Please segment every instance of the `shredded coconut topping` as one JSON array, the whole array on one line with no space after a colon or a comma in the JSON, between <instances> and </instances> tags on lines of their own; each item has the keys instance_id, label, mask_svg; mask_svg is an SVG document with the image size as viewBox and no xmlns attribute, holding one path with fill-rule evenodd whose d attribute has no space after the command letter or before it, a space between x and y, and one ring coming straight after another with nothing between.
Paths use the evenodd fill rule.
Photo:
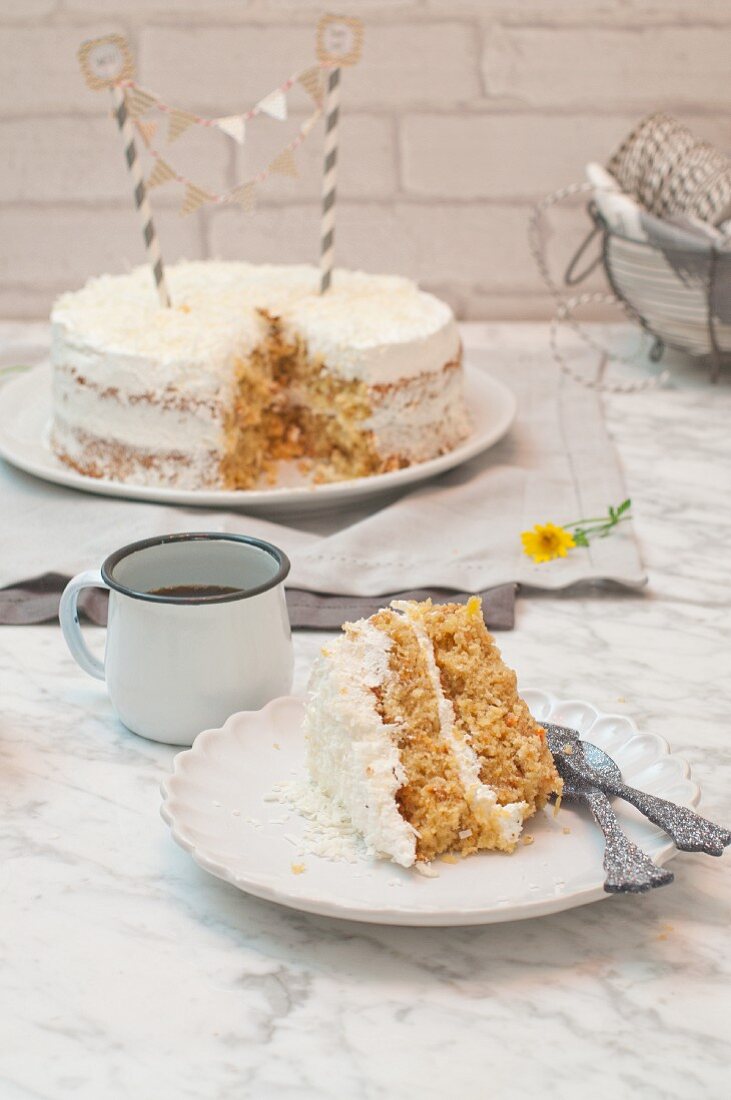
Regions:
<instances>
[{"instance_id":1,"label":"shredded coconut topping","mask_svg":"<svg viewBox=\"0 0 731 1100\"><path fill-rule=\"evenodd\" d=\"M299 851L335 861L360 862L368 860L368 850L362 838L350 821L342 806L326 795L307 778L281 784L272 792L275 798L298 812L307 822L304 834L297 845Z\"/></svg>"},{"instance_id":2,"label":"shredded coconut topping","mask_svg":"<svg viewBox=\"0 0 731 1100\"><path fill-rule=\"evenodd\" d=\"M366 619L353 624L346 624L345 631L314 664L309 686L310 698L305 719L309 774L314 784L347 814L347 819L363 838L369 853L388 857L405 867L415 862L415 831L399 812L395 796L405 780L393 728L385 723L378 712L374 692L383 682L389 671L388 658L392 640Z\"/></svg>"},{"instance_id":3,"label":"shredded coconut topping","mask_svg":"<svg viewBox=\"0 0 731 1100\"><path fill-rule=\"evenodd\" d=\"M306 339L311 354L322 357L330 370L381 383L439 369L458 354L459 338L451 309L444 302L420 290L412 281L397 276L335 270L331 291L319 295L319 270L310 265L271 265L200 261L172 265L165 270L173 304L171 308L161 308L148 267L140 267L125 275L104 275L89 281L83 289L60 296L51 314L55 328L71 346L96 348L105 352L150 358L163 364L203 365L226 373L235 357L246 353L260 341L266 322L261 311L280 316L287 330Z\"/></svg>"}]
</instances>

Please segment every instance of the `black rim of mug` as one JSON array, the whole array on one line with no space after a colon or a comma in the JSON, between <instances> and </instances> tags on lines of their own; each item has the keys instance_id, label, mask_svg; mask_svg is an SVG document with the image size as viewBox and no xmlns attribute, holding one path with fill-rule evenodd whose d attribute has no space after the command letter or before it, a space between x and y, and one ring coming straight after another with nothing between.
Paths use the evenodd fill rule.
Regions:
<instances>
[{"instance_id":1,"label":"black rim of mug","mask_svg":"<svg viewBox=\"0 0 731 1100\"><path fill-rule=\"evenodd\" d=\"M263 593L283 582L289 573L291 564L286 554L273 544L251 536L217 532L191 532L159 536L131 543L117 550L107 557L101 568L102 578L108 587L124 595L147 602L180 605L201 605L231 602L249 598ZM153 547L173 543L196 541L227 541L251 546L267 552L277 563L277 570L271 579L253 588L211 596L185 597L158 594L140 591L123 584L114 577L114 570L119 563L133 554Z\"/></svg>"}]
</instances>

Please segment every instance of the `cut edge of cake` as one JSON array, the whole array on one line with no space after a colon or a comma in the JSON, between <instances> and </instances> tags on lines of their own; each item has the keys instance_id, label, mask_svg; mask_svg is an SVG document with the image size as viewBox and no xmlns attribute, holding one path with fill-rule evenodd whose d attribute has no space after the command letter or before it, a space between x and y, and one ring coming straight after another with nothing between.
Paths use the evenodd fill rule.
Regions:
<instances>
[{"instance_id":1,"label":"cut edge of cake","mask_svg":"<svg viewBox=\"0 0 731 1100\"><path fill-rule=\"evenodd\" d=\"M514 851L525 820L543 806L552 792L559 795L562 787L542 730L518 693L515 673L506 666L485 626L478 596L464 604L439 604L395 601L368 619L344 625L342 636L324 648L312 671L305 722L310 782L343 808L371 855L388 858L403 866L427 862L450 851L465 856L481 850Z\"/></svg>"}]
</instances>

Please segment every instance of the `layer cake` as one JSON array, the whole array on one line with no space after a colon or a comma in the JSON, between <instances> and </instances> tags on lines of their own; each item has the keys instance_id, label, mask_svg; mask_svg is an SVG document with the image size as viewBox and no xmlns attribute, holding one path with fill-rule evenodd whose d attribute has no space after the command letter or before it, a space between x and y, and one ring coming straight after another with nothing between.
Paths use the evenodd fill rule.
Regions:
<instances>
[{"instance_id":1,"label":"layer cake","mask_svg":"<svg viewBox=\"0 0 731 1100\"><path fill-rule=\"evenodd\" d=\"M191 488L247 488L275 481L280 459L298 460L317 481L367 476L423 461L452 449L469 433L469 423L463 395L460 340L450 307L404 278L336 270L330 292L319 295L319 270L305 265L259 265L202 261L177 264L166 269L173 307L160 307L148 268L93 279L82 289L59 297L52 312L54 384L52 446L59 459L86 475L139 484Z\"/></svg>"}]
</instances>

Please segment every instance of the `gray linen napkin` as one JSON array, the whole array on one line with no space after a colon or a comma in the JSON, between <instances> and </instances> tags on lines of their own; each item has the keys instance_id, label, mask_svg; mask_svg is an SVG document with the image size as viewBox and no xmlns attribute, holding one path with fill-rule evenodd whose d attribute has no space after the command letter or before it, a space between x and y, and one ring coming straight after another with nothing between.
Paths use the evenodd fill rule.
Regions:
<instances>
[{"instance_id":1,"label":"gray linen napkin","mask_svg":"<svg viewBox=\"0 0 731 1100\"><path fill-rule=\"evenodd\" d=\"M472 594L433 589L417 589L372 597L332 596L296 589L286 589L286 596L289 618L293 629L338 630L344 622L370 616L392 598L422 600L430 597L437 603L463 601ZM30 625L57 620L60 596L69 578L57 573L49 573L0 590L0 625ZM510 630L514 627L515 585L504 585L482 592L484 618L491 630ZM102 590L88 589L80 595L79 607L85 618L98 625L106 625L108 593Z\"/></svg>"}]
</instances>

